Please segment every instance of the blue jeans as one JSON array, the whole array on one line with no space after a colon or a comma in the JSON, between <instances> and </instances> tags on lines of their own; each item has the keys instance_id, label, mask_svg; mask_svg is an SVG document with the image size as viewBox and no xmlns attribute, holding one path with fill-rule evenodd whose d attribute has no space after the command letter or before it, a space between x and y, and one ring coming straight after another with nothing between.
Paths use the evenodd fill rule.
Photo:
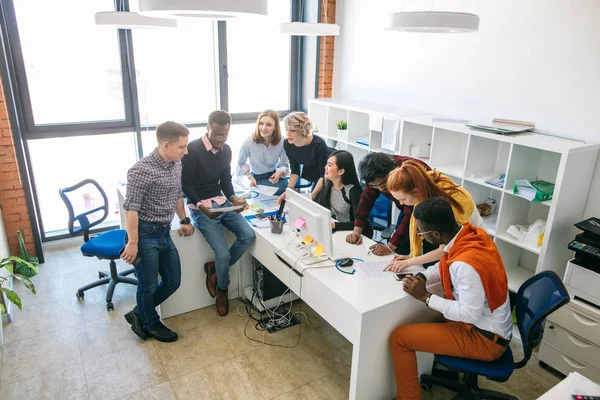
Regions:
<instances>
[{"instance_id":1,"label":"blue jeans","mask_svg":"<svg viewBox=\"0 0 600 400\"><path fill-rule=\"evenodd\" d=\"M248 248L255 238L255 234L253 230L242 215L233 211L224 213L213 219L208 218L202 211L196 210L191 210L191 215L195 225L202 233L215 254L215 263L217 278L217 287L222 290L226 290L230 284L229 273L230 266L236 263ZM231 231L238 238L229 249L222 228L222 225ZM230 202L226 201L221 207L227 207L232 206ZM216 203L213 202L213 207L219 207Z\"/></svg>"},{"instance_id":2,"label":"blue jeans","mask_svg":"<svg viewBox=\"0 0 600 400\"><path fill-rule=\"evenodd\" d=\"M158 224L139 220L138 237L138 253L142 260L134 266L138 281L136 298L137 304L134 310L139 314L145 329L149 329L160 320L155 308L163 302L179 288L181 280L181 270L179 254L170 236L170 224ZM158 273L161 277L161 283L158 282Z\"/></svg>"},{"instance_id":3,"label":"blue jeans","mask_svg":"<svg viewBox=\"0 0 600 400\"><path fill-rule=\"evenodd\" d=\"M278 196L285 192L288 185L288 178L280 178L276 185L269 181L269 178L276 172L274 171L263 174L256 174L252 173L258 185L262 185L274 187L279 187L280 189L274 195Z\"/></svg>"}]
</instances>

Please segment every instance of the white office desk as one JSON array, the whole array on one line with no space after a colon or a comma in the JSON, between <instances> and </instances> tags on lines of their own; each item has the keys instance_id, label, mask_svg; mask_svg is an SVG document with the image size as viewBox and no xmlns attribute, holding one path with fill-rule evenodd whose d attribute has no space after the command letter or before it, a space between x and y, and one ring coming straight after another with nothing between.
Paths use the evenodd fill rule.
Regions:
<instances>
[{"instance_id":1,"label":"white office desk","mask_svg":"<svg viewBox=\"0 0 600 400\"><path fill-rule=\"evenodd\" d=\"M395 327L406 324L435 321L440 316L403 291L402 284L390 276L390 279L361 280L357 275L344 274L333 267L318 268L318 264L308 266L301 272L291 271L290 267L280 260L275 253L293 240L295 236L287 225L281 235L272 234L269 229L255 229L257 239L249 250L250 254L257 259L313 309L353 344L353 349L350 392L350 399L388 400L395 396L395 383L389 342L389 338ZM338 232L334 234L334 246L350 256L370 261L391 259L392 256L380 257L367 255L369 246L375 242L365 238L362 244L358 246L345 243L345 237L348 232ZM419 374L430 373L434 355L422 353L417 353L419 364ZM251 266L241 265L242 283L251 284ZM279 255L290 265L294 265L295 260L290 253L283 251Z\"/></svg>"}]
</instances>

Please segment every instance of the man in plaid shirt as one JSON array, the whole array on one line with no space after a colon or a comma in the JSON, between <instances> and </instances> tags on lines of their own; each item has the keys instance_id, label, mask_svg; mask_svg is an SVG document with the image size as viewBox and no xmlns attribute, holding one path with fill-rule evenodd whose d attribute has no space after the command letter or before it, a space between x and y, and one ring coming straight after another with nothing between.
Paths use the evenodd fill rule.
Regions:
<instances>
[{"instance_id":1,"label":"man in plaid shirt","mask_svg":"<svg viewBox=\"0 0 600 400\"><path fill-rule=\"evenodd\" d=\"M181 272L179 255L170 235L172 221L175 210L180 220L179 234L183 236L193 235L194 227L186 216L181 181L182 167L181 160L187 152L189 130L184 126L175 122L168 121L159 125L156 130L158 146L151 154L138 161L128 172L127 179L126 200L124 204L126 216L127 244L120 258L133 265L138 279L136 301L136 307L124 316L134 333L144 340L149 336L163 342L173 342L179 337L161 322L155 308L178 289L181 279ZM160 272L161 282L157 281Z\"/></svg>"},{"instance_id":2,"label":"man in plaid shirt","mask_svg":"<svg viewBox=\"0 0 600 400\"><path fill-rule=\"evenodd\" d=\"M387 179L390 172L401 165L406 161L411 160L422 164L428 170L432 170L429 166L420 160L406 156L390 155L383 153L370 153L359 162L358 170L361 180L365 184L355 216L354 230L346 237L347 243L358 244L362 243L362 230L367 225L367 220L378 197L382 195L393 201L402 212L402 218L388 244L377 243L370 247L371 252L376 255L387 255L393 252L400 254L408 254L410 250L408 233L410 218L414 207L402 205L387 189Z\"/></svg>"}]
</instances>

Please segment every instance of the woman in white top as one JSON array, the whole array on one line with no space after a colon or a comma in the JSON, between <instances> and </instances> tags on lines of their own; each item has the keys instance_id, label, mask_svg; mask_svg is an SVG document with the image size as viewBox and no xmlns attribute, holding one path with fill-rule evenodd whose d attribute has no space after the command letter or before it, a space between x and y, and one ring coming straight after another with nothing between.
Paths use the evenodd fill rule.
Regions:
<instances>
[{"instance_id":1,"label":"woman in white top","mask_svg":"<svg viewBox=\"0 0 600 400\"><path fill-rule=\"evenodd\" d=\"M255 130L251 137L245 140L240 151L238 161L238 175L244 175L249 179L251 188L260 185L272 186L281 188L276 193L277 196L284 192L288 184L288 180L284 177L288 175L289 171L289 163L288 158L284 150L280 126L279 116L276 111L267 109L260 113L257 120Z\"/></svg>"}]
</instances>

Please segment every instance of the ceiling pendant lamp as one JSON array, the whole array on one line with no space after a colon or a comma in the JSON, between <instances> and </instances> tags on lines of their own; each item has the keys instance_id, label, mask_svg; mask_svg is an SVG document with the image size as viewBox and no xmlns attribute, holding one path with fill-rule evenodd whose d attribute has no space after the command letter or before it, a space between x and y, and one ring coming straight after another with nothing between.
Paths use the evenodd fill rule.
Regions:
<instances>
[{"instance_id":1,"label":"ceiling pendant lamp","mask_svg":"<svg viewBox=\"0 0 600 400\"><path fill-rule=\"evenodd\" d=\"M478 15L468 13L456 12L430 11L418 11L414 12L399 12L391 14L389 18L389 23L386 29L390 30L406 32L435 33L466 33L478 31L480 19Z\"/></svg>"},{"instance_id":2,"label":"ceiling pendant lamp","mask_svg":"<svg viewBox=\"0 0 600 400\"><path fill-rule=\"evenodd\" d=\"M97 12L95 15L95 25L111 27L122 29L131 29L144 28L148 29L165 28L177 28L177 21L174 19L162 18L158 18L141 15L135 12L119 11L114 11L110 12Z\"/></svg>"},{"instance_id":3,"label":"ceiling pendant lamp","mask_svg":"<svg viewBox=\"0 0 600 400\"><path fill-rule=\"evenodd\" d=\"M139 5L140 13L144 15L156 17L196 17L221 20L235 17L251 15L267 16L268 12L268 0L139 0Z\"/></svg>"},{"instance_id":4,"label":"ceiling pendant lamp","mask_svg":"<svg viewBox=\"0 0 600 400\"><path fill-rule=\"evenodd\" d=\"M332 23L327 23L327 9L328 1L326 0L324 12L325 16L325 22L323 23L298 22L284 23L280 24L280 33L293 36L338 36L340 31L339 25ZM305 1L303 1L301 5L300 18L304 21L304 11Z\"/></svg>"}]
</instances>

